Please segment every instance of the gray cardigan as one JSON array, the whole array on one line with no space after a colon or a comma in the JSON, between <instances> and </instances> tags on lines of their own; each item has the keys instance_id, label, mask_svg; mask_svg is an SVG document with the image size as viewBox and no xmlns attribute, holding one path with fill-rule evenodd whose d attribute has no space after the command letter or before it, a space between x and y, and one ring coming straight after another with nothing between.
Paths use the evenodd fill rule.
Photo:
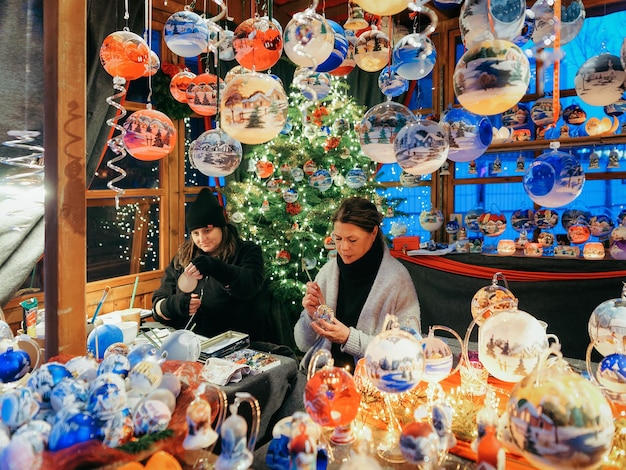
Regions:
<instances>
[{"instance_id":1,"label":"gray cardigan","mask_svg":"<svg viewBox=\"0 0 626 470\"><path fill-rule=\"evenodd\" d=\"M396 315L400 324L415 328L420 332L420 307L413 282L407 269L397 260L391 256L388 248L384 245L384 252L380 267L368 296L360 314L356 327L350 327L350 334L345 344L341 346L341 350L355 357L355 361L364 356L366 348L375 335L382 331L387 313ZM308 368L308 364L314 352L321 347L330 350L331 344L327 339L320 339L310 326L311 320L305 308L294 328L294 337L296 345L302 351L306 353L302 363L303 368ZM315 279L324 295L328 306L335 310L338 296L339 276L338 262L334 259L327 262L320 270Z\"/></svg>"}]
</instances>

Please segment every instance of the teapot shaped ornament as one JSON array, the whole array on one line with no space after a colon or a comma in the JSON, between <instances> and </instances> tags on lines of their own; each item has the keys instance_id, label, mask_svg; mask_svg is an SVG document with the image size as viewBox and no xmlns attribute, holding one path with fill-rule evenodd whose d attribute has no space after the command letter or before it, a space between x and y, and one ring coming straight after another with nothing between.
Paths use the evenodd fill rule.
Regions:
<instances>
[{"instance_id":1,"label":"teapot shaped ornament","mask_svg":"<svg viewBox=\"0 0 626 470\"><path fill-rule=\"evenodd\" d=\"M221 437L221 453L215 463L215 470L245 470L249 468L253 461L253 450L255 446L258 435L260 423L260 406L258 400L250 394L246 392L237 392L233 404L229 406L230 414L224 421L221 427L220 433ZM249 438L246 446L246 438L248 434L248 426L244 418L238 414L238 408L243 401L249 403L252 413L251 422L249 432Z\"/></svg>"}]
</instances>

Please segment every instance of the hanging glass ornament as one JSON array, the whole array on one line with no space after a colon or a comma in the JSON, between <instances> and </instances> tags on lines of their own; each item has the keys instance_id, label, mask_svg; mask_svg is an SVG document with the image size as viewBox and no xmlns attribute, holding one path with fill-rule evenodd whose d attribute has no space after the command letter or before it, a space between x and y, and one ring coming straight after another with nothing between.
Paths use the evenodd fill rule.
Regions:
<instances>
[{"instance_id":1,"label":"hanging glass ornament","mask_svg":"<svg viewBox=\"0 0 626 470\"><path fill-rule=\"evenodd\" d=\"M236 140L220 129L219 128L206 131L193 141L189 150L190 159L193 167L197 169L206 176L217 177L223 177L231 174L240 166L242 159L243 151L241 143Z\"/></svg>"},{"instance_id":2,"label":"hanging glass ornament","mask_svg":"<svg viewBox=\"0 0 626 470\"><path fill-rule=\"evenodd\" d=\"M329 171L325 169L319 169L314 172L309 178L309 185L317 189L321 192L324 192L330 188L332 184L332 178Z\"/></svg>"},{"instance_id":3,"label":"hanging glass ornament","mask_svg":"<svg viewBox=\"0 0 626 470\"><path fill-rule=\"evenodd\" d=\"M346 57L338 67L328 72L334 76L339 76L343 77L348 75L356 66L356 63L354 57L355 48L357 39L353 31L345 30L345 35L348 42L348 49L346 55Z\"/></svg>"},{"instance_id":4,"label":"hanging glass ornament","mask_svg":"<svg viewBox=\"0 0 626 470\"><path fill-rule=\"evenodd\" d=\"M517 103L525 94L530 81L530 65L528 59L521 49L511 42L503 40L487 40L476 45L467 51L456 64L453 80L455 93L460 103L467 109L480 115L490 115L502 113Z\"/></svg>"},{"instance_id":5,"label":"hanging glass ornament","mask_svg":"<svg viewBox=\"0 0 626 470\"><path fill-rule=\"evenodd\" d=\"M493 128L491 123L488 118L471 112L462 108L455 108L450 106L444 113L439 121L446 134L450 147L447 159L457 162L468 162L476 159L481 156L492 142L493 134Z\"/></svg>"},{"instance_id":6,"label":"hanging glass ornament","mask_svg":"<svg viewBox=\"0 0 626 470\"><path fill-rule=\"evenodd\" d=\"M362 151L370 158L375 161L382 163L396 163L396 156L394 146L394 142L400 130L404 128L406 124L415 120L414 114L405 106L399 103L388 100L369 109L365 114L357 129Z\"/></svg>"},{"instance_id":7,"label":"hanging glass ornament","mask_svg":"<svg viewBox=\"0 0 626 470\"><path fill-rule=\"evenodd\" d=\"M240 65L237 65L230 69L225 75L224 80L226 84L233 78L239 75L243 75L252 72L252 70L246 68Z\"/></svg>"},{"instance_id":8,"label":"hanging glass ornament","mask_svg":"<svg viewBox=\"0 0 626 470\"><path fill-rule=\"evenodd\" d=\"M257 17L247 19L240 23L235 30L232 42L235 54L235 58L238 63L248 69L258 71L263 71L268 69L275 65L281 57L283 49L283 40L281 32L274 22L270 21L268 17Z\"/></svg>"},{"instance_id":9,"label":"hanging glass ornament","mask_svg":"<svg viewBox=\"0 0 626 470\"><path fill-rule=\"evenodd\" d=\"M284 31L284 51L288 58L297 65L305 67L309 67L313 69L327 60L333 51L334 47L334 31L325 18L316 12L311 7L306 10L295 14L287 24Z\"/></svg>"},{"instance_id":10,"label":"hanging glass ornament","mask_svg":"<svg viewBox=\"0 0 626 470\"><path fill-rule=\"evenodd\" d=\"M582 191L585 180L585 175L579 160L569 153L558 151L559 145L557 141L550 144L551 151L543 153L530 164L523 177L523 186L527 194L536 204L552 208L564 206L575 200Z\"/></svg>"},{"instance_id":11,"label":"hanging glass ornament","mask_svg":"<svg viewBox=\"0 0 626 470\"><path fill-rule=\"evenodd\" d=\"M160 63L160 59L156 52L151 50L149 56L148 62L145 65L145 69L142 77L147 77L154 76L160 68L161 64Z\"/></svg>"},{"instance_id":12,"label":"hanging glass ornament","mask_svg":"<svg viewBox=\"0 0 626 470\"><path fill-rule=\"evenodd\" d=\"M373 72L380 71L389 61L389 52L390 42L388 36L381 31L376 29L372 29L361 34L358 38L355 47L354 59L358 67L367 72Z\"/></svg>"},{"instance_id":13,"label":"hanging glass ornament","mask_svg":"<svg viewBox=\"0 0 626 470\"><path fill-rule=\"evenodd\" d=\"M176 143L177 132L170 118L163 113L153 109L149 108L148 109L136 111L128 116L123 126L126 131L123 136L123 141L128 153L139 160L148 161L158 160L164 157L170 153Z\"/></svg>"},{"instance_id":14,"label":"hanging glass ornament","mask_svg":"<svg viewBox=\"0 0 626 470\"><path fill-rule=\"evenodd\" d=\"M429 120L420 119L420 120L409 122L399 131L394 143L394 149L398 163L404 170L411 174L422 175L434 172L442 166L447 158L449 147L443 128L436 122Z\"/></svg>"},{"instance_id":15,"label":"hanging glass ornament","mask_svg":"<svg viewBox=\"0 0 626 470\"><path fill-rule=\"evenodd\" d=\"M531 209L522 208L514 211L511 215L510 219L511 227L516 231L520 233L523 231L533 231L536 227L534 216L534 211Z\"/></svg>"},{"instance_id":16,"label":"hanging glass ornament","mask_svg":"<svg viewBox=\"0 0 626 470\"><path fill-rule=\"evenodd\" d=\"M300 89L303 95L307 100L315 102L322 100L328 96L331 90L331 79L329 74L324 72L317 72L305 67L297 67L294 72L293 85Z\"/></svg>"},{"instance_id":17,"label":"hanging glass ornament","mask_svg":"<svg viewBox=\"0 0 626 470\"><path fill-rule=\"evenodd\" d=\"M578 97L588 104L595 106L605 106L615 102L621 98L624 91L623 84L626 77L626 73L618 56L607 53L603 53L590 58L584 62L578 70L574 79L574 84Z\"/></svg>"},{"instance_id":18,"label":"hanging glass ornament","mask_svg":"<svg viewBox=\"0 0 626 470\"><path fill-rule=\"evenodd\" d=\"M201 115L206 116L212 116L217 114L217 99L218 93L221 93L224 88L224 81L213 74L209 73L203 73L193 78L188 86L186 93L187 103L192 110ZM220 89L218 92L218 85Z\"/></svg>"},{"instance_id":19,"label":"hanging glass ornament","mask_svg":"<svg viewBox=\"0 0 626 470\"><path fill-rule=\"evenodd\" d=\"M427 76L433 70L437 56L435 46L431 39L425 35L420 33L413 33L403 37L393 48L393 64L398 74L408 80L419 80Z\"/></svg>"},{"instance_id":20,"label":"hanging glass ornament","mask_svg":"<svg viewBox=\"0 0 626 470\"><path fill-rule=\"evenodd\" d=\"M397 14L408 8L411 1L409 0L387 0L383 2L378 0L354 0L359 5L366 11L374 15L383 16L389 16Z\"/></svg>"},{"instance_id":21,"label":"hanging glass ornament","mask_svg":"<svg viewBox=\"0 0 626 470\"><path fill-rule=\"evenodd\" d=\"M199 15L189 10L184 10L173 14L169 17L164 26L163 34L165 43L170 50L179 56L184 57L196 57L207 50L209 42L209 29L207 25L206 20Z\"/></svg>"},{"instance_id":22,"label":"hanging glass ornament","mask_svg":"<svg viewBox=\"0 0 626 470\"><path fill-rule=\"evenodd\" d=\"M99 52L100 60L103 67L111 76L124 78L126 80L134 80L143 76L146 71L146 66L149 62L150 54L150 48L143 38L136 34L126 30L113 32L104 39Z\"/></svg>"},{"instance_id":23,"label":"hanging glass ornament","mask_svg":"<svg viewBox=\"0 0 626 470\"><path fill-rule=\"evenodd\" d=\"M359 168L353 168L347 172L345 179L345 183L348 188L353 189L357 189L363 187L366 183L367 177L363 169Z\"/></svg>"},{"instance_id":24,"label":"hanging glass ornament","mask_svg":"<svg viewBox=\"0 0 626 470\"><path fill-rule=\"evenodd\" d=\"M314 69L317 72L330 72L341 66L347 56L349 47L349 43L344 30L337 22L327 19L328 24L330 25L334 32L334 47L329 57Z\"/></svg>"},{"instance_id":25,"label":"hanging glass ornament","mask_svg":"<svg viewBox=\"0 0 626 470\"><path fill-rule=\"evenodd\" d=\"M444 218L443 214L440 210L436 209L432 209L430 210L424 210L420 212L419 218L419 222L421 227L425 230L429 232L434 232L440 229L443 224Z\"/></svg>"},{"instance_id":26,"label":"hanging glass ornament","mask_svg":"<svg viewBox=\"0 0 626 470\"><path fill-rule=\"evenodd\" d=\"M234 32L227 29L224 29L222 32L221 38L217 46L218 51L219 55L219 59L225 61L231 61L235 59L235 50L233 46Z\"/></svg>"},{"instance_id":27,"label":"hanging glass ornament","mask_svg":"<svg viewBox=\"0 0 626 470\"><path fill-rule=\"evenodd\" d=\"M512 41L520 35L526 18L526 2L522 0L508 0L496 1L478 0L463 3L459 15L459 25L463 42L467 49L471 49L483 41L497 39Z\"/></svg>"},{"instance_id":28,"label":"hanging glass ornament","mask_svg":"<svg viewBox=\"0 0 626 470\"><path fill-rule=\"evenodd\" d=\"M378 84L380 90L386 97L396 97L401 95L407 91L409 87L409 81L405 78L399 75L395 66L389 66L383 68L379 75Z\"/></svg>"},{"instance_id":29,"label":"hanging glass ornament","mask_svg":"<svg viewBox=\"0 0 626 470\"><path fill-rule=\"evenodd\" d=\"M281 84L270 76L253 72L234 77L227 84L221 96L221 106L220 110L221 128L232 137L245 144L258 144L266 142L277 136L283 128L287 120L288 104L287 96Z\"/></svg>"},{"instance_id":30,"label":"hanging glass ornament","mask_svg":"<svg viewBox=\"0 0 626 470\"><path fill-rule=\"evenodd\" d=\"M530 113L531 120L538 126L546 126L555 122L555 115L560 117L560 109L554 110L554 100L550 97L544 97L546 98L541 98L536 101L531 108Z\"/></svg>"},{"instance_id":31,"label":"hanging glass ornament","mask_svg":"<svg viewBox=\"0 0 626 470\"><path fill-rule=\"evenodd\" d=\"M182 103L187 103L187 89L192 81L196 76L196 74L187 70L183 70L172 77L169 88L172 95L175 100Z\"/></svg>"},{"instance_id":32,"label":"hanging glass ornament","mask_svg":"<svg viewBox=\"0 0 626 470\"><path fill-rule=\"evenodd\" d=\"M532 34L532 41L537 45L544 47L553 47L556 36L556 32L554 8L555 3L549 0L539 0L532 5L531 10L534 17L534 30ZM561 18L559 26L560 44L561 46L566 44L575 38L581 30L586 14L585 8L582 0L573 0L568 2L560 2L561 8Z\"/></svg>"}]
</instances>

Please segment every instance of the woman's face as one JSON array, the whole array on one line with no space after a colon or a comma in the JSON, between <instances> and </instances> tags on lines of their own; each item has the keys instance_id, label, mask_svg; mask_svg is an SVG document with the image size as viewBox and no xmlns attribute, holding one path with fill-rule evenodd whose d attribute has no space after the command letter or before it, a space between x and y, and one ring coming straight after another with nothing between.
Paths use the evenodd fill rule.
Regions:
<instances>
[{"instance_id":1,"label":"woman's face","mask_svg":"<svg viewBox=\"0 0 626 470\"><path fill-rule=\"evenodd\" d=\"M191 234L194 244L201 250L206 253L211 253L215 252L221 243L223 236L222 229L219 227L214 227L210 226L208 227L200 228L192 231Z\"/></svg>"},{"instance_id":2,"label":"woman's face","mask_svg":"<svg viewBox=\"0 0 626 470\"><path fill-rule=\"evenodd\" d=\"M333 234L338 254L345 264L350 264L360 259L372 246L377 236L378 230L377 226L373 232L368 232L354 224L344 223L338 221L334 223L334 230Z\"/></svg>"}]
</instances>

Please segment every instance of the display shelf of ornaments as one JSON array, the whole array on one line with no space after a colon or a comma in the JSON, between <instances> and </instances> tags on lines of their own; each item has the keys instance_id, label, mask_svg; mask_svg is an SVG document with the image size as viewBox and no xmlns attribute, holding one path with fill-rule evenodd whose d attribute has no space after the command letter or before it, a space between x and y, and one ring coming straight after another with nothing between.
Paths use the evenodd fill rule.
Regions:
<instances>
[{"instance_id":1,"label":"display shelf of ornaments","mask_svg":"<svg viewBox=\"0 0 626 470\"><path fill-rule=\"evenodd\" d=\"M493 143L484 151L487 153L510 152L513 148L516 151L521 151L544 150L550 147L550 142L558 141L561 148L570 148L583 146L606 145L626 144L626 134L612 134L614 135L571 137L564 137L557 139L545 139L521 141L502 143Z\"/></svg>"}]
</instances>

